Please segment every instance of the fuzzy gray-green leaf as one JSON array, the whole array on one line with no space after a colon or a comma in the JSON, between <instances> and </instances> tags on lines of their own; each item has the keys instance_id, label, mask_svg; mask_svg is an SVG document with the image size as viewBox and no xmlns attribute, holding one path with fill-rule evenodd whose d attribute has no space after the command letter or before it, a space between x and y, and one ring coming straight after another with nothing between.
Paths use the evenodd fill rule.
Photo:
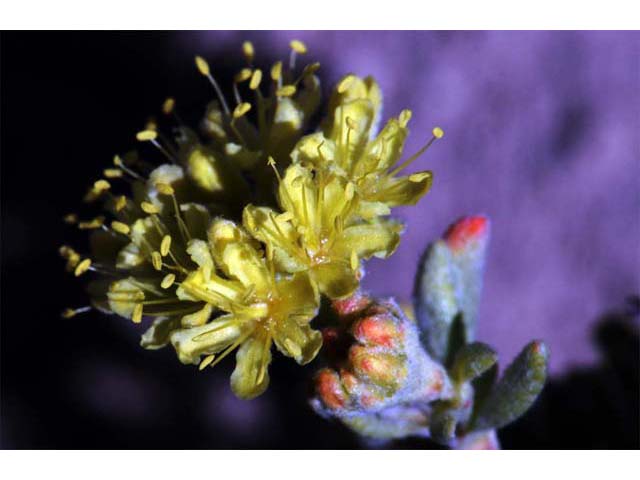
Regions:
<instances>
[{"instance_id":1,"label":"fuzzy gray-green leaf","mask_svg":"<svg viewBox=\"0 0 640 480\"><path fill-rule=\"evenodd\" d=\"M459 310L457 304L452 272L453 265L450 251L443 241L437 241L429 246L425 252L416 279L414 293L414 304L417 322L420 328L422 342L432 356L441 361L445 360L448 348L450 327Z\"/></svg>"},{"instance_id":2,"label":"fuzzy gray-green leaf","mask_svg":"<svg viewBox=\"0 0 640 480\"><path fill-rule=\"evenodd\" d=\"M527 411L534 402L544 386L547 374L549 352L545 344L539 341L534 341L527 345L507 369L503 376L484 401L480 407L477 415L472 426L472 430L483 430L505 426L518 418Z\"/></svg>"}]
</instances>

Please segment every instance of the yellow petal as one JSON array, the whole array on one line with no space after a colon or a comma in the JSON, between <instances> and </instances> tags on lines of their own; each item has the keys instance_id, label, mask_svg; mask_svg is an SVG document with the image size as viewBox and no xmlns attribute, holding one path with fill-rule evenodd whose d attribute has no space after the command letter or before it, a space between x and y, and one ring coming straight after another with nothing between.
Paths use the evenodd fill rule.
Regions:
<instances>
[{"instance_id":1,"label":"yellow petal","mask_svg":"<svg viewBox=\"0 0 640 480\"><path fill-rule=\"evenodd\" d=\"M171 333L170 338L172 344L175 349L180 361L185 364L199 364L201 355L208 355L217 353L231 345L242 336L244 332L242 326L236 321L234 315L224 315L207 324L191 328L185 328L176 330Z\"/></svg>"},{"instance_id":2,"label":"yellow petal","mask_svg":"<svg viewBox=\"0 0 640 480\"><path fill-rule=\"evenodd\" d=\"M271 361L271 341L266 337L266 333L261 331L257 331L244 341L236 353L236 366L231 376L231 387L236 396L243 399L251 399L256 397L264 392L268 386L269 380L268 367Z\"/></svg>"},{"instance_id":3,"label":"yellow petal","mask_svg":"<svg viewBox=\"0 0 640 480\"><path fill-rule=\"evenodd\" d=\"M307 272L300 272L278 282L279 301L279 305L282 310L289 312L290 318L294 318L297 323L309 323L315 316L319 307L320 302L319 293L315 285Z\"/></svg>"},{"instance_id":4,"label":"yellow petal","mask_svg":"<svg viewBox=\"0 0 640 480\"><path fill-rule=\"evenodd\" d=\"M308 325L300 325L293 321L281 323L274 338L278 350L285 355L295 359L297 363L303 365L308 363L314 359L322 346L322 334L318 331L313 329Z\"/></svg>"},{"instance_id":5,"label":"yellow petal","mask_svg":"<svg viewBox=\"0 0 640 480\"><path fill-rule=\"evenodd\" d=\"M346 297L352 294L359 286L359 281L357 277L357 273L352 270L346 256L347 260L343 262L334 262L317 266L312 269L312 276L319 288L320 292L333 299Z\"/></svg>"},{"instance_id":6,"label":"yellow petal","mask_svg":"<svg viewBox=\"0 0 640 480\"><path fill-rule=\"evenodd\" d=\"M272 209L265 207L258 207L249 204L243 211L243 224L251 234L255 238L266 244L268 250L273 251L273 261L279 271L292 272L301 271L307 268L307 257L298 245L298 234L290 221Z\"/></svg>"},{"instance_id":7,"label":"yellow petal","mask_svg":"<svg viewBox=\"0 0 640 480\"><path fill-rule=\"evenodd\" d=\"M213 306L210 304L205 304L205 306L200 310L191 314L186 315L181 318L180 323L183 327L194 327L204 325L209 319L213 310Z\"/></svg>"},{"instance_id":8,"label":"yellow petal","mask_svg":"<svg viewBox=\"0 0 640 480\"><path fill-rule=\"evenodd\" d=\"M403 228L401 224L393 220L386 219L370 223L366 223L350 226L344 229L343 234L334 247L335 255L346 256L351 252L355 252L358 258L369 258L372 256L383 258L387 257L395 251L400 241L400 234Z\"/></svg>"},{"instance_id":9,"label":"yellow petal","mask_svg":"<svg viewBox=\"0 0 640 480\"><path fill-rule=\"evenodd\" d=\"M114 282L110 284L107 294L108 304L111 311L125 318L131 319L135 308L137 304L145 299L145 294L142 288L132 279L122 279Z\"/></svg>"},{"instance_id":10,"label":"yellow petal","mask_svg":"<svg viewBox=\"0 0 640 480\"><path fill-rule=\"evenodd\" d=\"M390 119L375 140L368 144L365 152L360 159L354 169L354 176L358 178L363 177L369 173L378 170L387 170L397 163L401 158L405 141L408 135L408 129L400 123L399 119Z\"/></svg>"},{"instance_id":11,"label":"yellow petal","mask_svg":"<svg viewBox=\"0 0 640 480\"><path fill-rule=\"evenodd\" d=\"M208 280L211 276L214 266L213 259L207 243L203 240L198 239L194 239L188 242L187 251L193 262L197 264L202 270L203 276L205 280Z\"/></svg>"},{"instance_id":12,"label":"yellow petal","mask_svg":"<svg viewBox=\"0 0 640 480\"><path fill-rule=\"evenodd\" d=\"M385 177L380 182L378 189L373 194L366 198L366 200L383 202L390 207L394 207L404 205L415 205L421 197L425 195L432 185L433 175L429 172L420 172L422 173L401 177Z\"/></svg>"},{"instance_id":13,"label":"yellow petal","mask_svg":"<svg viewBox=\"0 0 640 480\"><path fill-rule=\"evenodd\" d=\"M151 350L159 349L165 346L169 343L171 333L180 327L180 317L173 316L171 317L159 317L155 319L153 323L142 336L140 344L143 348Z\"/></svg>"}]
</instances>

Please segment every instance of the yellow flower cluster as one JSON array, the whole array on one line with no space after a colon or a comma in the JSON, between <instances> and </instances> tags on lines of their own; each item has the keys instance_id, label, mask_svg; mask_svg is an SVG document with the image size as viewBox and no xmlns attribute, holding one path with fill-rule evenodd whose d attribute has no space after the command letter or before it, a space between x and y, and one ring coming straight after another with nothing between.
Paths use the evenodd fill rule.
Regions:
<instances>
[{"instance_id":1,"label":"yellow flower cluster","mask_svg":"<svg viewBox=\"0 0 640 480\"><path fill-rule=\"evenodd\" d=\"M196 56L197 70L210 81L217 96L208 106L198 132L182 124L173 99L166 100L161 111L178 124L176 138L170 142L152 119L136 139L152 145L170 162L153 168L136 153L115 158L113 168L105 169L103 178L95 182L84 199L90 202L103 201L107 214L84 222L72 213L65 220L91 232L91 257L84 258L68 245L60 248L68 269L78 276L90 270L102 275L89 285L93 307L139 322L148 316L154 320L142 337L141 345L151 350L172 344L181 363L212 367L236 349L236 367L231 377L232 390L241 398L254 398L268 387L272 345L301 365L312 361L322 345L322 335L310 326L319 309L321 295L333 299L346 297L356 292L363 274L361 262L373 256L384 258L395 252L403 226L388 216L392 207L415 203L432 185L430 171L400 177L396 175L443 133L434 128L432 142L399 166L411 112L403 111L397 119L391 119L376 137L375 130L381 107L381 92L373 79L348 75L341 80L331 95L327 116L316 133L303 136L310 126L308 120L320 105L320 85L315 73L320 65L311 63L296 73L296 59L307 52L303 42L293 41L287 69L278 61L269 70L270 83L263 80L267 75L254 66L254 46L246 41L242 49L248 65L235 76L233 87L235 106L230 108L206 61ZM125 178L131 194L116 194L110 182ZM68 318L91 307L83 307L62 313ZM241 95L252 95L254 102L245 101Z\"/></svg>"}]
</instances>

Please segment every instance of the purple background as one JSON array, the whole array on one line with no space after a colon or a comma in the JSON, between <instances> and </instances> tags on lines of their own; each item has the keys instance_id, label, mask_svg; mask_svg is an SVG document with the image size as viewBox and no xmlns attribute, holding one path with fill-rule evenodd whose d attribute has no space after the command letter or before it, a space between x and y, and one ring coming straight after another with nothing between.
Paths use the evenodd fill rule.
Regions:
<instances>
[{"instance_id":1,"label":"purple background","mask_svg":"<svg viewBox=\"0 0 640 480\"><path fill-rule=\"evenodd\" d=\"M384 98L383 120L409 107L414 113L405 154L411 154L422 146L434 125L442 126L446 136L411 167L435 171L434 187L418 205L395 211L407 220L408 229L396 254L389 260L371 262L364 286L375 292L409 299L417 260L427 241L437 236L458 216L481 212L492 218L492 232L478 338L497 346L503 359L511 358L530 338L543 338L551 346L553 372L594 361L589 328L603 310L621 303L627 295L638 291L640 224L639 117L639 34L634 32L382 32L212 32L186 38L185 49L214 55L220 48L238 52L241 40L253 39L259 56L285 55L290 38L305 40L310 51L307 57L322 62L321 79L332 86L342 74L373 75L382 87Z\"/></svg>"}]
</instances>

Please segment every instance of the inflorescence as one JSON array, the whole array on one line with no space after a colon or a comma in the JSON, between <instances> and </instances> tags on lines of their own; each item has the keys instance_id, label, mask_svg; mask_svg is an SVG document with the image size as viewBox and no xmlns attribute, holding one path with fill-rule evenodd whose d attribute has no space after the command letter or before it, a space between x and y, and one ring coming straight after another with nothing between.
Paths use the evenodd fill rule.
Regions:
<instances>
[{"instance_id":1,"label":"inflorescence","mask_svg":"<svg viewBox=\"0 0 640 480\"><path fill-rule=\"evenodd\" d=\"M182 122L171 97L162 104L162 112L174 125L171 137L162 132L154 120L135 136L139 142L152 144L164 163L155 165L134 151L117 157L85 195L86 202L103 204L104 214L84 221L69 213L64 221L90 233L90 256L63 245L60 251L73 275L96 274L89 286L91 305L63 311L64 318L94 309L119 315L136 323L154 319L140 340L143 348L156 349L172 344L181 362L210 368L236 350L236 366L230 381L235 395L249 399L261 394L268 387L272 343L283 354L304 365L314 359L322 345L322 334L312 326L322 297L339 301L356 293L364 274L363 259L389 257L397 248L404 225L389 216L393 207L415 204L429 189L433 180L430 170L402 176L402 171L444 133L437 126L423 149L401 161L411 113L405 109L377 132L382 102L381 91L375 80L350 74L341 79L330 95L324 119L316 126L310 121L322 105L317 62L298 68L297 62L308 50L302 42L293 40L288 62L277 62L266 72L254 65L254 46L248 41L241 46L247 65L233 78L231 103L214 77L207 61L196 56L196 69L211 82L216 99L209 103L199 128L191 129Z\"/></svg>"}]
</instances>

